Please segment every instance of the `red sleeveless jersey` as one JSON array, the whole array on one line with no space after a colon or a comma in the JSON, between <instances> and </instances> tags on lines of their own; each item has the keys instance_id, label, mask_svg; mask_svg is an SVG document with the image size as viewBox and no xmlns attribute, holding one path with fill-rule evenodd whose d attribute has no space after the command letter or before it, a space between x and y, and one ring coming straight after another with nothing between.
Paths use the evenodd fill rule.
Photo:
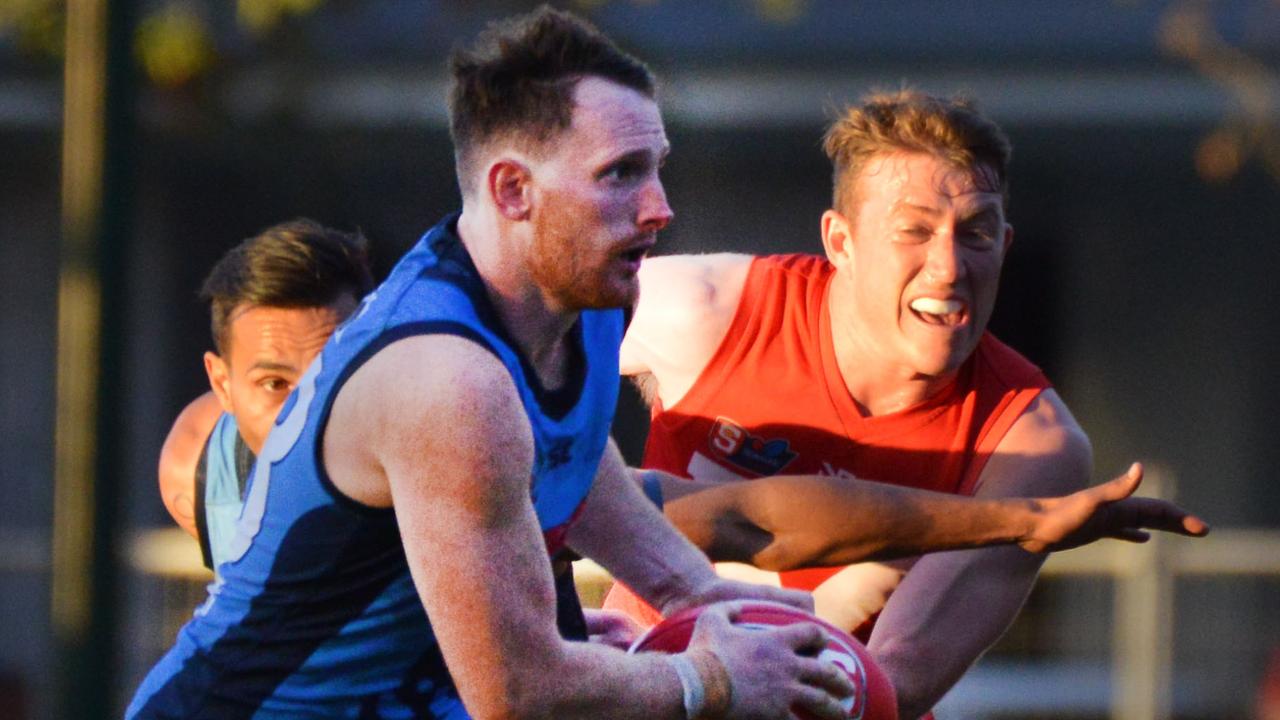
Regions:
<instances>
[{"instance_id":1,"label":"red sleeveless jersey","mask_svg":"<svg viewBox=\"0 0 1280 720\"><path fill-rule=\"evenodd\" d=\"M824 258L808 255L756 257L748 273L739 306L723 341L690 390L671 408L654 405L643 465L682 476L710 480L740 480L778 474L820 474L860 478L956 494L973 494L984 465L1014 421L1049 383L1038 367L987 333L952 383L931 398L896 413L864 417L846 389L833 352L827 290L835 268ZM841 569L825 568L780 573L782 586L811 590ZM619 597L619 585L606 605L634 613L636 598ZM641 612L640 619L653 620L656 616Z\"/></svg>"}]
</instances>

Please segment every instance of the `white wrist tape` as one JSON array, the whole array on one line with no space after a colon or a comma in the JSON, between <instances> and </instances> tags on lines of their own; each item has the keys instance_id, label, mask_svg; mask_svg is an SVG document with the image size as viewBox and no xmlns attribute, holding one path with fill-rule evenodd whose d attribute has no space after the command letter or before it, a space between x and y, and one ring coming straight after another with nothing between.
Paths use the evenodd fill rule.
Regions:
<instances>
[{"instance_id":1,"label":"white wrist tape","mask_svg":"<svg viewBox=\"0 0 1280 720\"><path fill-rule=\"evenodd\" d=\"M697 670L689 658L683 654L673 654L666 657L675 670L681 682L683 690L683 702L685 710L685 717L689 720L699 717L704 709L706 697L704 684Z\"/></svg>"}]
</instances>

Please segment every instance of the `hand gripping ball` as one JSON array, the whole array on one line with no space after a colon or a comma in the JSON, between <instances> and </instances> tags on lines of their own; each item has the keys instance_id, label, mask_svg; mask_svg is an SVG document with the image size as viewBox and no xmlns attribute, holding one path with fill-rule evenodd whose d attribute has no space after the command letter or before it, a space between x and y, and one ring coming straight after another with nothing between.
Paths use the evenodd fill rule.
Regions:
<instances>
[{"instance_id":1,"label":"hand gripping ball","mask_svg":"<svg viewBox=\"0 0 1280 720\"><path fill-rule=\"evenodd\" d=\"M786 625L798 622L811 622L824 628L831 639L819 654L819 658L837 665L847 673L856 689L854 694L843 702L849 718L856 720L897 720L896 694L888 678L872 659L864 646L850 635L821 619L790 606L761 601L745 603L735 620L735 625L747 628L761 628ZM686 649L702 607L684 610L664 620L635 641L629 652L651 651L677 653ZM798 713L801 718L809 718L806 713Z\"/></svg>"}]
</instances>

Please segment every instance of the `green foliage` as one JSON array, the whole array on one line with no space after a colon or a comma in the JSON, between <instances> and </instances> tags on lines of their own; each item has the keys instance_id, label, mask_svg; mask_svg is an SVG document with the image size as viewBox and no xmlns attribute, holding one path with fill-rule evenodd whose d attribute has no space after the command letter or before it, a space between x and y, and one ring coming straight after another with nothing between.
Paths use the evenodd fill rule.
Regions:
<instances>
[{"instance_id":1,"label":"green foliage","mask_svg":"<svg viewBox=\"0 0 1280 720\"><path fill-rule=\"evenodd\" d=\"M172 0L145 14L136 29L133 43L134 55L144 76L155 85L167 88L183 86L206 74L216 64L217 54L205 12L209 3L195 0ZM19 52L28 57L62 59L64 52L67 0L0 0L0 36L14 36ZM324 0L236 0L236 15L239 26L259 37L267 35L288 18L307 15L320 6Z\"/></svg>"},{"instance_id":2,"label":"green foliage","mask_svg":"<svg viewBox=\"0 0 1280 720\"><path fill-rule=\"evenodd\" d=\"M4 0L0 5L0 35L10 35L15 36L19 50L31 56L61 58L65 31L65 0Z\"/></svg>"}]
</instances>

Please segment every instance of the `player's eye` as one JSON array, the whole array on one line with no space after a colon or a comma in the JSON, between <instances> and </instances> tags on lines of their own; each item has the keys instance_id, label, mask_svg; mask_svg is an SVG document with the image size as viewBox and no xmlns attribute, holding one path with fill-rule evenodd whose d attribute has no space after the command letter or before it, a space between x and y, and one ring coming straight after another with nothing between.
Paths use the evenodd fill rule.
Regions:
<instances>
[{"instance_id":1,"label":"player's eye","mask_svg":"<svg viewBox=\"0 0 1280 720\"><path fill-rule=\"evenodd\" d=\"M916 225L902 227L897 233L904 242L913 243L917 243L924 242L932 236L932 230L924 226Z\"/></svg>"},{"instance_id":2,"label":"player's eye","mask_svg":"<svg viewBox=\"0 0 1280 720\"><path fill-rule=\"evenodd\" d=\"M289 382L283 378L277 377L269 377L261 380L258 384L265 390L272 393L285 392L291 390Z\"/></svg>"},{"instance_id":3,"label":"player's eye","mask_svg":"<svg viewBox=\"0 0 1280 720\"><path fill-rule=\"evenodd\" d=\"M609 165L600 173L600 179L611 182L627 182L643 176L647 170L647 164L632 158L620 160Z\"/></svg>"},{"instance_id":4,"label":"player's eye","mask_svg":"<svg viewBox=\"0 0 1280 720\"><path fill-rule=\"evenodd\" d=\"M962 243L968 246L978 248L987 248L992 247L995 243L995 234L992 230L985 228L967 228L960 231L959 238Z\"/></svg>"}]
</instances>

